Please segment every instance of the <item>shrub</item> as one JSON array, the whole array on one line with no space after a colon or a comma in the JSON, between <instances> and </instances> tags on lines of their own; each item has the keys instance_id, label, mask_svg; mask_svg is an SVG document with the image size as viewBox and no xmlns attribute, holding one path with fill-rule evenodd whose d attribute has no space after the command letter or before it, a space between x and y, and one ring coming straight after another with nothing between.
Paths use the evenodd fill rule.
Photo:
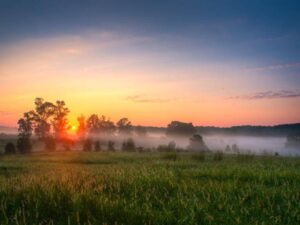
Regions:
<instances>
[{"instance_id":1,"label":"shrub","mask_svg":"<svg viewBox=\"0 0 300 225\"><path fill-rule=\"evenodd\" d=\"M5 147L5 154L15 154L16 153L16 149L14 144L10 142L6 144Z\"/></svg>"}]
</instances>

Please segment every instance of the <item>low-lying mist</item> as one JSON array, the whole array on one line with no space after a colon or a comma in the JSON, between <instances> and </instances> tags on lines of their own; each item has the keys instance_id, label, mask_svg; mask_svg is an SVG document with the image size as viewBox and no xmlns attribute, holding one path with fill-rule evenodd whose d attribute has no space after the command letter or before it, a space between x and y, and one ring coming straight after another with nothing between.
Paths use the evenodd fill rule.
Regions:
<instances>
[{"instance_id":1,"label":"low-lying mist","mask_svg":"<svg viewBox=\"0 0 300 225\"><path fill-rule=\"evenodd\" d=\"M236 153L267 154L273 154L277 153L281 155L297 155L300 153L299 149L289 149L285 147L286 141L286 137L260 137L232 135L203 135L203 139L209 150L214 151L220 151ZM128 136L124 135L112 136L106 136L106 137L94 135L90 137L94 140L101 140L102 143L105 143L110 140L115 142L115 147L120 150L122 142L130 137L135 141L136 147L141 147L145 149L155 149L161 145L167 145L171 142L176 142L176 148L183 150L187 149L189 142L189 137L179 137L181 136L171 137L167 136L164 132L148 132L147 136Z\"/></svg>"}]
</instances>

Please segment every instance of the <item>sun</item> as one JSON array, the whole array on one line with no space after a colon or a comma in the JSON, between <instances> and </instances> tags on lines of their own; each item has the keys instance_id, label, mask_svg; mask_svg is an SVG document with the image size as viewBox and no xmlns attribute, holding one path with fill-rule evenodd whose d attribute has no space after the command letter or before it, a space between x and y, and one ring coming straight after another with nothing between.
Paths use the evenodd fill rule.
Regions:
<instances>
[{"instance_id":1,"label":"sun","mask_svg":"<svg viewBox=\"0 0 300 225\"><path fill-rule=\"evenodd\" d=\"M71 131L76 131L77 129L78 128L74 125L73 124L70 128Z\"/></svg>"}]
</instances>

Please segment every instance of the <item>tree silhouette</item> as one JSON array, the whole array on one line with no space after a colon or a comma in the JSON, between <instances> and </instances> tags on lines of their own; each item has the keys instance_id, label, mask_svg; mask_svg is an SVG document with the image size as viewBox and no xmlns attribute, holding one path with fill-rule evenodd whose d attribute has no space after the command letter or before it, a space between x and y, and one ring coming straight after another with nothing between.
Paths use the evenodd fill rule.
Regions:
<instances>
[{"instance_id":1,"label":"tree silhouette","mask_svg":"<svg viewBox=\"0 0 300 225\"><path fill-rule=\"evenodd\" d=\"M20 153L27 153L31 151L32 147L31 141L30 139L32 135L33 127L33 119L30 112L26 113L25 112L23 118L19 119L18 122L19 127L18 130L19 131L17 143L17 149L18 149Z\"/></svg>"},{"instance_id":2,"label":"tree silhouette","mask_svg":"<svg viewBox=\"0 0 300 225\"><path fill-rule=\"evenodd\" d=\"M209 151L208 147L206 145L203 140L202 136L198 134L196 134L192 136L189 141L190 141L188 148L188 150L195 151Z\"/></svg>"},{"instance_id":3,"label":"tree silhouette","mask_svg":"<svg viewBox=\"0 0 300 225\"><path fill-rule=\"evenodd\" d=\"M49 136L50 134L51 125L49 121L49 118L54 115L54 114L56 107L53 103L49 102L45 102L44 99L40 98L36 98L34 104L35 102L35 111L30 111L29 113L35 123L35 128L34 130L37 137L41 140L43 140Z\"/></svg>"},{"instance_id":4,"label":"tree silhouette","mask_svg":"<svg viewBox=\"0 0 300 225\"><path fill-rule=\"evenodd\" d=\"M86 125L88 129L89 133L98 133L99 131L99 118L97 114L93 114L87 119L86 124Z\"/></svg>"},{"instance_id":5,"label":"tree silhouette","mask_svg":"<svg viewBox=\"0 0 300 225\"><path fill-rule=\"evenodd\" d=\"M136 147L133 139L131 138L129 138L122 143L122 151L131 151L131 152L136 150Z\"/></svg>"},{"instance_id":6,"label":"tree silhouette","mask_svg":"<svg viewBox=\"0 0 300 225\"><path fill-rule=\"evenodd\" d=\"M98 126L98 128L100 132L107 135L111 135L115 132L116 128L116 127L112 121L108 118L107 120L106 117L102 115L100 119L99 117Z\"/></svg>"},{"instance_id":7,"label":"tree silhouette","mask_svg":"<svg viewBox=\"0 0 300 225\"><path fill-rule=\"evenodd\" d=\"M186 123L178 121L172 121L167 127L166 134L170 136L190 136L196 133L196 130L192 123Z\"/></svg>"},{"instance_id":8,"label":"tree silhouette","mask_svg":"<svg viewBox=\"0 0 300 225\"><path fill-rule=\"evenodd\" d=\"M85 137L86 131L86 127L85 118L83 115L77 118L77 120L79 125L77 131L77 137L78 135L79 140L83 140Z\"/></svg>"},{"instance_id":9,"label":"tree silhouette","mask_svg":"<svg viewBox=\"0 0 300 225\"><path fill-rule=\"evenodd\" d=\"M117 122L117 126L120 134L130 135L132 131L133 128L131 122L127 119L129 118L122 118Z\"/></svg>"},{"instance_id":10,"label":"tree silhouette","mask_svg":"<svg viewBox=\"0 0 300 225\"><path fill-rule=\"evenodd\" d=\"M57 140L61 140L65 139L67 135L67 131L69 128L67 117L70 111L66 106L65 102L63 101L59 101L58 99L54 108L53 115L54 116L51 122L52 122L54 133L55 131L55 136Z\"/></svg>"}]
</instances>

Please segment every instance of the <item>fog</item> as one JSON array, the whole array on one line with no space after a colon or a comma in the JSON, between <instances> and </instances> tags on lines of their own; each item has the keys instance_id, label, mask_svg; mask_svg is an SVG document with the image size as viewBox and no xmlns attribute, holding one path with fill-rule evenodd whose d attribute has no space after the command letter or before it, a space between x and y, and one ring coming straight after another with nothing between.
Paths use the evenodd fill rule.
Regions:
<instances>
[{"instance_id":1,"label":"fog","mask_svg":"<svg viewBox=\"0 0 300 225\"><path fill-rule=\"evenodd\" d=\"M300 155L300 150L294 149L289 149L285 148L286 137L264 137L242 136L233 136L211 135L206 136L202 136L205 143L211 151L224 151L228 145L232 151L232 145L236 145L240 153L265 154L273 154L277 153L281 155ZM155 132L151 133L149 132L145 137L137 136L131 136L135 143L137 147L142 147L145 149L154 149L161 145L166 145L172 141L176 143L176 147L182 149L186 149L189 144L189 137L167 137L164 132ZM109 140L115 141L115 148L120 149L123 141L129 138L129 136L123 136L117 135L119 136L101 137L93 136L92 139L100 139L103 144Z\"/></svg>"}]
</instances>

